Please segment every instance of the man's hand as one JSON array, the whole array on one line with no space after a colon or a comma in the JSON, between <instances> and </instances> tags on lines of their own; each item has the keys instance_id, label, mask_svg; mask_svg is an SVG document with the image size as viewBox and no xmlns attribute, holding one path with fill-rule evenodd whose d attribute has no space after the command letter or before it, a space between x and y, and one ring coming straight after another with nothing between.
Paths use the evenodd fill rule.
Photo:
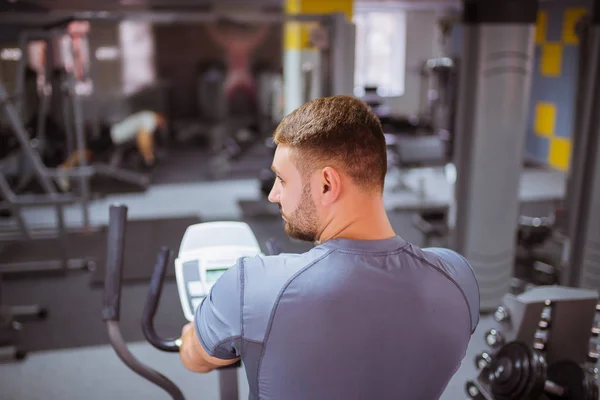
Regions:
<instances>
[{"instance_id":1,"label":"man's hand","mask_svg":"<svg viewBox=\"0 0 600 400\"><path fill-rule=\"evenodd\" d=\"M208 354L202 345L198 337L194 328L194 323L190 322L183 327L181 338L182 342L179 353L183 365L188 369L194 372L203 373L207 373L217 368L229 365L236 362L240 359L238 358L231 360L225 360L213 357Z\"/></svg>"},{"instance_id":2,"label":"man's hand","mask_svg":"<svg viewBox=\"0 0 600 400\"><path fill-rule=\"evenodd\" d=\"M182 331L181 338L183 338L189 330L194 328L194 323L192 322L190 322L183 326Z\"/></svg>"}]
</instances>

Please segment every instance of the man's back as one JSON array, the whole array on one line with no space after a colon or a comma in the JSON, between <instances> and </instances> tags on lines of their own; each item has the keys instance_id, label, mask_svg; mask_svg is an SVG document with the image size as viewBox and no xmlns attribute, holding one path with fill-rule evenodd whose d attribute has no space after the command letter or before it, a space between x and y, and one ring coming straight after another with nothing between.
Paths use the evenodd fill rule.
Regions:
<instances>
[{"instance_id":1,"label":"man's back","mask_svg":"<svg viewBox=\"0 0 600 400\"><path fill-rule=\"evenodd\" d=\"M479 316L479 295L474 275L464 259L451 251L440 249L421 250L399 238L375 241L331 240L304 254L245 259L225 274L199 309L196 326L201 341L209 354L222 358L242 357L250 385L251 399L438 399L460 364Z\"/></svg>"}]
</instances>

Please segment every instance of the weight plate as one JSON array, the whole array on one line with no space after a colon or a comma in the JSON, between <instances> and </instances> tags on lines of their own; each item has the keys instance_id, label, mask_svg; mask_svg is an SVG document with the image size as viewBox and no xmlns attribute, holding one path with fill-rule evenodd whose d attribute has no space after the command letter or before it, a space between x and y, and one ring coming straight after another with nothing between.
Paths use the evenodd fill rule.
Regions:
<instances>
[{"instance_id":1,"label":"weight plate","mask_svg":"<svg viewBox=\"0 0 600 400\"><path fill-rule=\"evenodd\" d=\"M489 368L489 380L494 399L499 400L510 400L529 399L529 387L532 386L532 379L536 380L536 374L532 372L532 350L525 343L519 342L510 342L501 348L494 356ZM533 371L537 371L537 365Z\"/></svg>"},{"instance_id":2,"label":"weight plate","mask_svg":"<svg viewBox=\"0 0 600 400\"><path fill-rule=\"evenodd\" d=\"M532 400L540 398L544 391L545 383L547 379L547 363L543 355L539 351L532 350L531 353L530 369L531 377L529 384L527 388L527 398Z\"/></svg>"},{"instance_id":3,"label":"weight plate","mask_svg":"<svg viewBox=\"0 0 600 400\"><path fill-rule=\"evenodd\" d=\"M558 396L551 394L547 394L548 399L551 400L559 399L580 400L587 399L586 394L586 374L579 364L573 361L567 360L562 360L548 366L547 379L562 387L566 390L565 396ZM598 399L597 394L594 400Z\"/></svg>"}]
</instances>

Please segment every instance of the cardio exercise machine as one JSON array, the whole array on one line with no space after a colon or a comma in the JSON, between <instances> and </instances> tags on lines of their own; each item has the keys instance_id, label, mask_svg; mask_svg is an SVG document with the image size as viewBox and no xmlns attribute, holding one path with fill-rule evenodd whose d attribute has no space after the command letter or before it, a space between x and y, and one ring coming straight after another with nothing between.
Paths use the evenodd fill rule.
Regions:
<instances>
[{"instance_id":1,"label":"cardio exercise machine","mask_svg":"<svg viewBox=\"0 0 600 400\"><path fill-rule=\"evenodd\" d=\"M192 322L197 308L220 276L237 262L238 258L263 254L251 228L245 222L207 222L189 226L184 234L175 263L177 286L184 314L187 320ZM119 320L121 285L127 214L127 207L123 205L112 205L110 209L107 245L107 265L103 304L103 318L107 325L110 343L121 360L136 373L162 388L175 400L184 400L183 393L171 380L157 371L139 362L128 349L120 331ZM178 353L181 345L181 338L161 338L156 332L153 321L161 293L167 266L171 255L171 250L163 247L159 252L152 277L142 320L142 330L146 339L159 350ZM220 397L224 400L238 400L237 368L242 364L238 363L219 369ZM266 242L267 254L279 254L278 244L273 240Z\"/></svg>"}]
</instances>

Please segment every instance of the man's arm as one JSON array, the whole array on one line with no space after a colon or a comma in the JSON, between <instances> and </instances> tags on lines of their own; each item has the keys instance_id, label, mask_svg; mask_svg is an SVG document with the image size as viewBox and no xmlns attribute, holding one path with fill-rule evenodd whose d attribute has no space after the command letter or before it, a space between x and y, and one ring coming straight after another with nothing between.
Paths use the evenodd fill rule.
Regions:
<instances>
[{"instance_id":1,"label":"man's arm","mask_svg":"<svg viewBox=\"0 0 600 400\"><path fill-rule=\"evenodd\" d=\"M218 368L232 364L240 360L241 340L241 284L240 280L243 273L241 266L242 261L238 260L237 264L225 272L214 285L208 295L196 310L194 321L186 325L182 330L180 353L181 361L186 368L195 372L206 373Z\"/></svg>"},{"instance_id":2,"label":"man's arm","mask_svg":"<svg viewBox=\"0 0 600 400\"><path fill-rule=\"evenodd\" d=\"M458 286L465 296L471 317L471 332L473 334L479 322L480 312L480 298L479 287L477 279L471 266L467 260L461 255L453 250L442 248L424 248L422 252L437 255L444 263L441 267L447 275L451 277Z\"/></svg>"},{"instance_id":3,"label":"man's arm","mask_svg":"<svg viewBox=\"0 0 600 400\"><path fill-rule=\"evenodd\" d=\"M182 344L180 348L180 357L184 366L191 371L201 373L207 373L212 371L217 368L233 364L239 360L239 357L231 360L225 360L210 356L203 347L198 337L194 328L194 323L190 323L185 325L182 331Z\"/></svg>"}]
</instances>

